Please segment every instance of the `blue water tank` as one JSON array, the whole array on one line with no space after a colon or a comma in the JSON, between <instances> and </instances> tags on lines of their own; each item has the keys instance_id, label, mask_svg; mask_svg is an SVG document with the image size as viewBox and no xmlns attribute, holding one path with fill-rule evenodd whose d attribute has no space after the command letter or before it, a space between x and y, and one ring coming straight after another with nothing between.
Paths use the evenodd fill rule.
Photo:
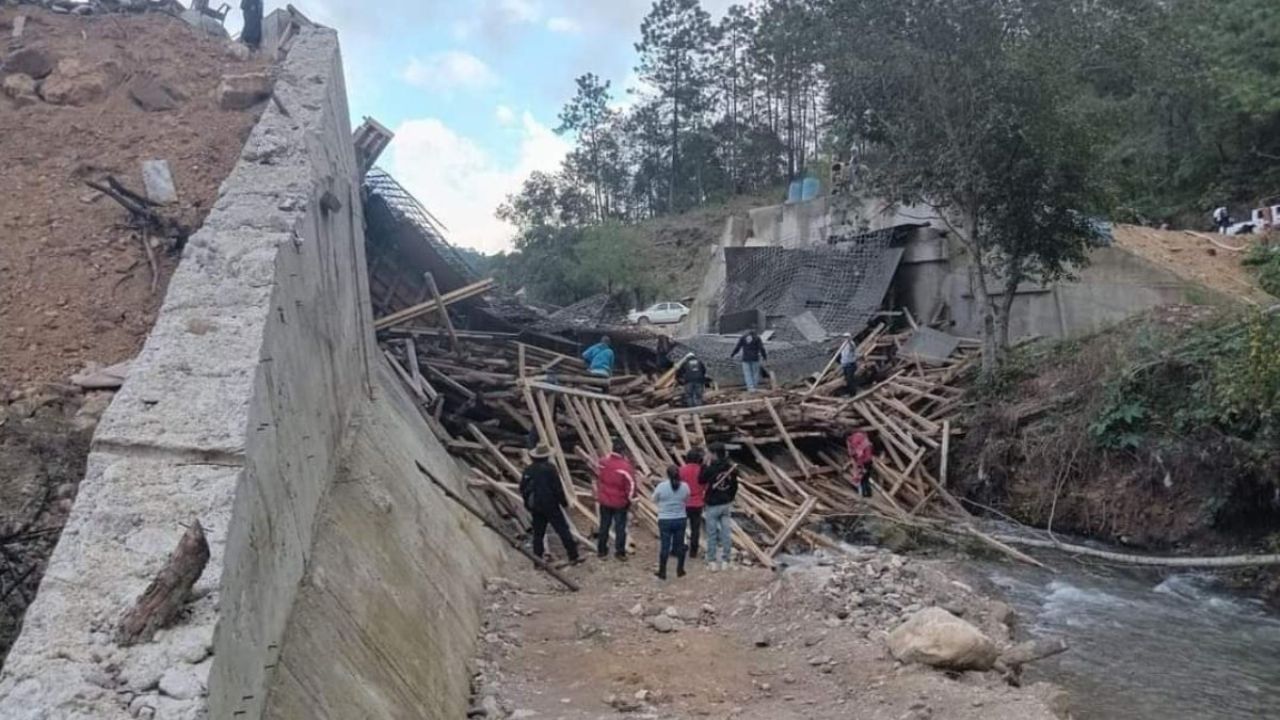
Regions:
<instances>
[{"instance_id":1,"label":"blue water tank","mask_svg":"<svg viewBox=\"0 0 1280 720\"><path fill-rule=\"evenodd\" d=\"M818 194L820 187L820 181L815 177L805 177L802 183L801 200L806 201L814 199Z\"/></svg>"},{"instance_id":2,"label":"blue water tank","mask_svg":"<svg viewBox=\"0 0 1280 720\"><path fill-rule=\"evenodd\" d=\"M787 198L786 202L789 204L792 203L800 202L802 195L802 181L798 180L792 180L789 186Z\"/></svg>"}]
</instances>

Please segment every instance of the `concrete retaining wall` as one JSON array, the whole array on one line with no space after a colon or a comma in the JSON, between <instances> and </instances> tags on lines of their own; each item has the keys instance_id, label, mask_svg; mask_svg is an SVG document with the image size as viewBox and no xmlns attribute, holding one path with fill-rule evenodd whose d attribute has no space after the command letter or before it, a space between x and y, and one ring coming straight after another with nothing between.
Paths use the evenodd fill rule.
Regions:
<instances>
[{"instance_id":1,"label":"concrete retaining wall","mask_svg":"<svg viewBox=\"0 0 1280 720\"><path fill-rule=\"evenodd\" d=\"M267 716L268 694L274 691L273 718L446 717L466 701L466 662L478 620L480 572L498 551L448 504L410 483L413 457L427 458L449 477L455 474L445 452L401 403L388 410L373 403L376 367L363 252L363 223L337 37L330 29L306 28L277 69L276 102L268 104L203 228L191 238L144 350L98 428L80 495L0 680L0 716L7 720L127 717L253 719ZM111 637L118 618L155 576L192 518L204 525L213 553L186 616L150 643L121 649ZM404 647L410 615L420 624L449 623L420 646ZM392 497L390 515L380 523L351 511L351 504L379 507ZM340 591L327 577L356 578L358 568L367 584ZM338 477L361 480L332 491L336 506L325 502ZM460 560L426 554L426 541L439 552L468 556ZM328 638L322 649L307 647L308 638ZM439 587L419 582L427 569Z\"/></svg>"}]
</instances>

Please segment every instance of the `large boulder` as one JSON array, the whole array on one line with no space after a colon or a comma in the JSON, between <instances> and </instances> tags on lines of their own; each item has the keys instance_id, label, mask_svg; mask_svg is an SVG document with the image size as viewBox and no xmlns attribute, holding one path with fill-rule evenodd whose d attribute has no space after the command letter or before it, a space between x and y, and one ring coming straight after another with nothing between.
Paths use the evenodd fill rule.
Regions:
<instances>
[{"instance_id":1,"label":"large boulder","mask_svg":"<svg viewBox=\"0 0 1280 720\"><path fill-rule=\"evenodd\" d=\"M4 72L9 73L26 75L38 80L48 76L53 70L55 66L55 59L46 49L40 46L31 46L16 50L6 57L3 64Z\"/></svg>"},{"instance_id":2,"label":"large boulder","mask_svg":"<svg viewBox=\"0 0 1280 720\"><path fill-rule=\"evenodd\" d=\"M273 81L269 74L264 72L227 75L223 77L218 93L220 107L225 110L242 110L247 109L269 98L272 91Z\"/></svg>"},{"instance_id":3,"label":"large boulder","mask_svg":"<svg viewBox=\"0 0 1280 720\"><path fill-rule=\"evenodd\" d=\"M992 669L999 655L999 650L994 642L971 624L938 607L930 607L916 612L888 635L888 646L893 656L903 662L919 663L939 668L960 671L973 670L984 671Z\"/></svg>"},{"instance_id":4,"label":"large boulder","mask_svg":"<svg viewBox=\"0 0 1280 720\"><path fill-rule=\"evenodd\" d=\"M40 86L40 95L50 104L79 106L89 104L104 98L118 79L119 67L111 61L89 65L75 58L68 58L59 61L54 71Z\"/></svg>"}]
</instances>

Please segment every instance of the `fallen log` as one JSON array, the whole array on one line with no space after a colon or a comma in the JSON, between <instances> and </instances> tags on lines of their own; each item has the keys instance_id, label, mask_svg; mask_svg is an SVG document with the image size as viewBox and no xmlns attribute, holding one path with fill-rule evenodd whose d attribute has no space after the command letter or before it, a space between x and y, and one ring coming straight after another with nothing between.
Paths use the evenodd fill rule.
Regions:
<instances>
[{"instance_id":1,"label":"fallen log","mask_svg":"<svg viewBox=\"0 0 1280 720\"><path fill-rule=\"evenodd\" d=\"M1112 552L1053 540L1042 540L1005 535L994 535L990 537L1005 544L1045 549L1055 549L1066 553L1100 559L1122 564L1157 567L1200 568L1232 568L1280 565L1280 554L1249 554L1215 557L1165 557Z\"/></svg>"}]
</instances>

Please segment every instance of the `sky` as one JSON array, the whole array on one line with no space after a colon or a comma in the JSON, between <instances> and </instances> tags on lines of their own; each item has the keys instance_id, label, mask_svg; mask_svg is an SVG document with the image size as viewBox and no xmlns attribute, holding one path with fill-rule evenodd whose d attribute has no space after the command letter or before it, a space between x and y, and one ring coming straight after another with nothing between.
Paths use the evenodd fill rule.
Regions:
<instances>
[{"instance_id":1,"label":"sky","mask_svg":"<svg viewBox=\"0 0 1280 720\"><path fill-rule=\"evenodd\" d=\"M612 82L617 102L626 102L626 88L637 85L634 69L640 22L653 0L293 0L296 7L313 20L339 30L353 127L365 116L372 116L397 134L379 162L447 226L450 241L489 253L509 249L515 230L493 216L496 208L534 170L555 170L572 147L570 138L555 134L560 108L573 94L575 77L590 71ZM704 6L719 18L730 0L703 0ZM238 9L226 24L234 33L240 25ZM285 3L268 1L268 11Z\"/></svg>"}]
</instances>

